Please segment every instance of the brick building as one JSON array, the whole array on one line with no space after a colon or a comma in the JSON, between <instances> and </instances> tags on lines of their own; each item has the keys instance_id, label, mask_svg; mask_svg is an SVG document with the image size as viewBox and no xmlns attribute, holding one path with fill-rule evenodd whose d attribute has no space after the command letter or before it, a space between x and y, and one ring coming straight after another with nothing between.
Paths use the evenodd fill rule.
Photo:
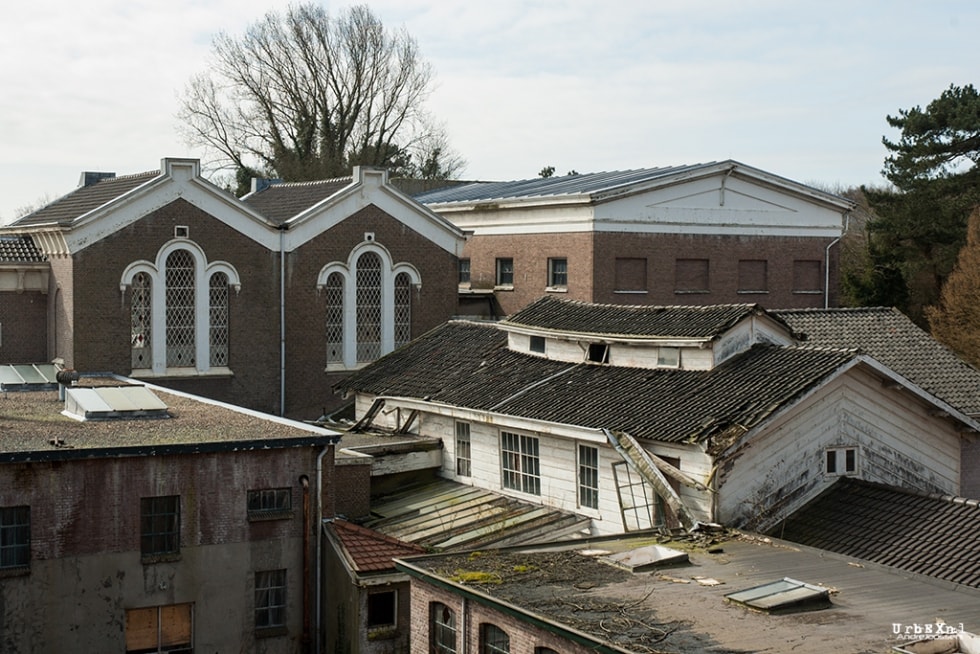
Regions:
<instances>
[{"instance_id":1,"label":"brick building","mask_svg":"<svg viewBox=\"0 0 980 654\"><path fill-rule=\"evenodd\" d=\"M463 242L462 232L389 184L385 170L356 168L351 178L296 184L261 184L241 201L201 178L198 160L164 159L158 171L118 177L111 173L84 173L79 188L0 231L0 336L0 363L61 360L71 369L109 371L276 414L312 420L335 404L330 388L339 378L446 320L457 311L455 268Z\"/></svg>"},{"instance_id":2,"label":"brick building","mask_svg":"<svg viewBox=\"0 0 980 654\"><path fill-rule=\"evenodd\" d=\"M753 302L773 309L838 306L839 242L852 202L731 160L708 164L565 176L508 182L477 182L420 193L415 198L471 234L460 262L459 281L462 311L472 313L509 315L545 293L595 303L659 305L698 305Z\"/></svg>"},{"instance_id":3,"label":"brick building","mask_svg":"<svg viewBox=\"0 0 980 654\"><path fill-rule=\"evenodd\" d=\"M10 380L21 367L0 366L4 394L0 422L0 632L0 652L79 651L153 652L228 651L299 652L319 634L315 597L322 588L312 571L323 544L314 528L317 516L334 514L334 447L340 437L334 432L115 377L84 377L72 387L60 391L44 380L55 367L47 365L11 390Z\"/></svg>"}]
</instances>

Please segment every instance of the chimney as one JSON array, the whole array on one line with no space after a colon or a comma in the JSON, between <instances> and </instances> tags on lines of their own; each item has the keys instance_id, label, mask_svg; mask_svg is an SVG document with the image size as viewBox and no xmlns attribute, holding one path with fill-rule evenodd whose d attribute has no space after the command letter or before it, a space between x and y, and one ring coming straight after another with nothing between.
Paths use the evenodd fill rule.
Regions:
<instances>
[{"instance_id":1,"label":"chimney","mask_svg":"<svg viewBox=\"0 0 980 654\"><path fill-rule=\"evenodd\" d=\"M82 187L88 187L104 179L111 179L117 175L113 172L104 172L82 171L79 186Z\"/></svg>"}]
</instances>

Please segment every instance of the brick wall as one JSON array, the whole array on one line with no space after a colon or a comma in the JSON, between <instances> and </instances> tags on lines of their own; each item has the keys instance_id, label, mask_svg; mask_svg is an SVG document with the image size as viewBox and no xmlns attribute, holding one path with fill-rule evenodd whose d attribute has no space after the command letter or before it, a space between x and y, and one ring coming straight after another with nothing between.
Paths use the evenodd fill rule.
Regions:
<instances>
[{"instance_id":1,"label":"brick wall","mask_svg":"<svg viewBox=\"0 0 980 654\"><path fill-rule=\"evenodd\" d=\"M39 292L2 292L0 296L0 358L1 364L39 363L49 361L46 338L47 330L47 296Z\"/></svg>"}]
</instances>

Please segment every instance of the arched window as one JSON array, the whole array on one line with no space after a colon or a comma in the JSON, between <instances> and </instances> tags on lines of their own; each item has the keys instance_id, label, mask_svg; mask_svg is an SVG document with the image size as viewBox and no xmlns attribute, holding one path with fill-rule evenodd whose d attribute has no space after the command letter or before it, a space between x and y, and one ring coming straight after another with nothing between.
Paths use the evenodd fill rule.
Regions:
<instances>
[{"instance_id":1,"label":"arched window","mask_svg":"<svg viewBox=\"0 0 980 654\"><path fill-rule=\"evenodd\" d=\"M196 342L195 333L195 261L188 250L178 249L170 253L166 261L166 327L167 367L189 367L195 365Z\"/></svg>"},{"instance_id":2,"label":"arched window","mask_svg":"<svg viewBox=\"0 0 980 654\"><path fill-rule=\"evenodd\" d=\"M394 293L394 347L398 348L408 343L411 339L411 281L408 274L400 273L395 276Z\"/></svg>"},{"instance_id":3,"label":"arched window","mask_svg":"<svg viewBox=\"0 0 980 654\"><path fill-rule=\"evenodd\" d=\"M501 629L495 625L490 623L484 623L480 625L480 654L510 654L509 636Z\"/></svg>"},{"instance_id":4,"label":"arched window","mask_svg":"<svg viewBox=\"0 0 980 654\"><path fill-rule=\"evenodd\" d=\"M356 273L357 288L356 292L357 346L357 363L368 363L380 357L382 348L382 295L381 258L375 252L366 252L360 256L357 262Z\"/></svg>"},{"instance_id":5,"label":"arched window","mask_svg":"<svg viewBox=\"0 0 980 654\"><path fill-rule=\"evenodd\" d=\"M324 289L326 304L326 333L327 365L343 363L344 347L344 327L343 318L344 280L342 275L338 272L333 272L328 276Z\"/></svg>"},{"instance_id":6,"label":"arched window","mask_svg":"<svg viewBox=\"0 0 980 654\"><path fill-rule=\"evenodd\" d=\"M434 654L457 654L457 630L455 613L446 605L438 602L431 602L430 607L429 631L430 635L430 651Z\"/></svg>"},{"instance_id":7,"label":"arched window","mask_svg":"<svg viewBox=\"0 0 980 654\"><path fill-rule=\"evenodd\" d=\"M131 365L133 369L142 369L151 367L152 358L151 341L151 318L152 314L151 293L152 280L149 274L145 272L139 272L134 277L131 287L132 291L131 300L131 340L132 358Z\"/></svg>"},{"instance_id":8,"label":"arched window","mask_svg":"<svg viewBox=\"0 0 980 654\"><path fill-rule=\"evenodd\" d=\"M222 271L211 274L209 286L210 340L210 366L215 367L224 367L228 365L229 357L229 287L227 275Z\"/></svg>"}]
</instances>

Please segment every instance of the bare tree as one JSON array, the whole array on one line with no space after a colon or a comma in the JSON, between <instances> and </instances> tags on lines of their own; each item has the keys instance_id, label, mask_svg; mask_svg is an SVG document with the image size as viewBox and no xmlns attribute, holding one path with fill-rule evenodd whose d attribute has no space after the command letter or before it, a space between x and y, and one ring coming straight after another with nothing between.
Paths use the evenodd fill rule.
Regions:
<instances>
[{"instance_id":1,"label":"bare tree","mask_svg":"<svg viewBox=\"0 0 980 654\"><path fill-rule=\"evenodd\" d=\"M271 12L236 38L223 33L214 38L210 71L194 76L187 86L179 115L181 128L189 144L203 146L215 156L207 167L234 171L240 189L255 175L276 176L291 182L345 176L355 164L390 167L393 175L416 176L434 170L447 176L461 171L463 161L447 148L445 132L435 127L423 106L432 86L431 66L421 59L416 41L404 30L387 30L366 5L354 6L333 17L321 7L310 3L291 7L284 13Z\"/></svg>"}]
</instances>

